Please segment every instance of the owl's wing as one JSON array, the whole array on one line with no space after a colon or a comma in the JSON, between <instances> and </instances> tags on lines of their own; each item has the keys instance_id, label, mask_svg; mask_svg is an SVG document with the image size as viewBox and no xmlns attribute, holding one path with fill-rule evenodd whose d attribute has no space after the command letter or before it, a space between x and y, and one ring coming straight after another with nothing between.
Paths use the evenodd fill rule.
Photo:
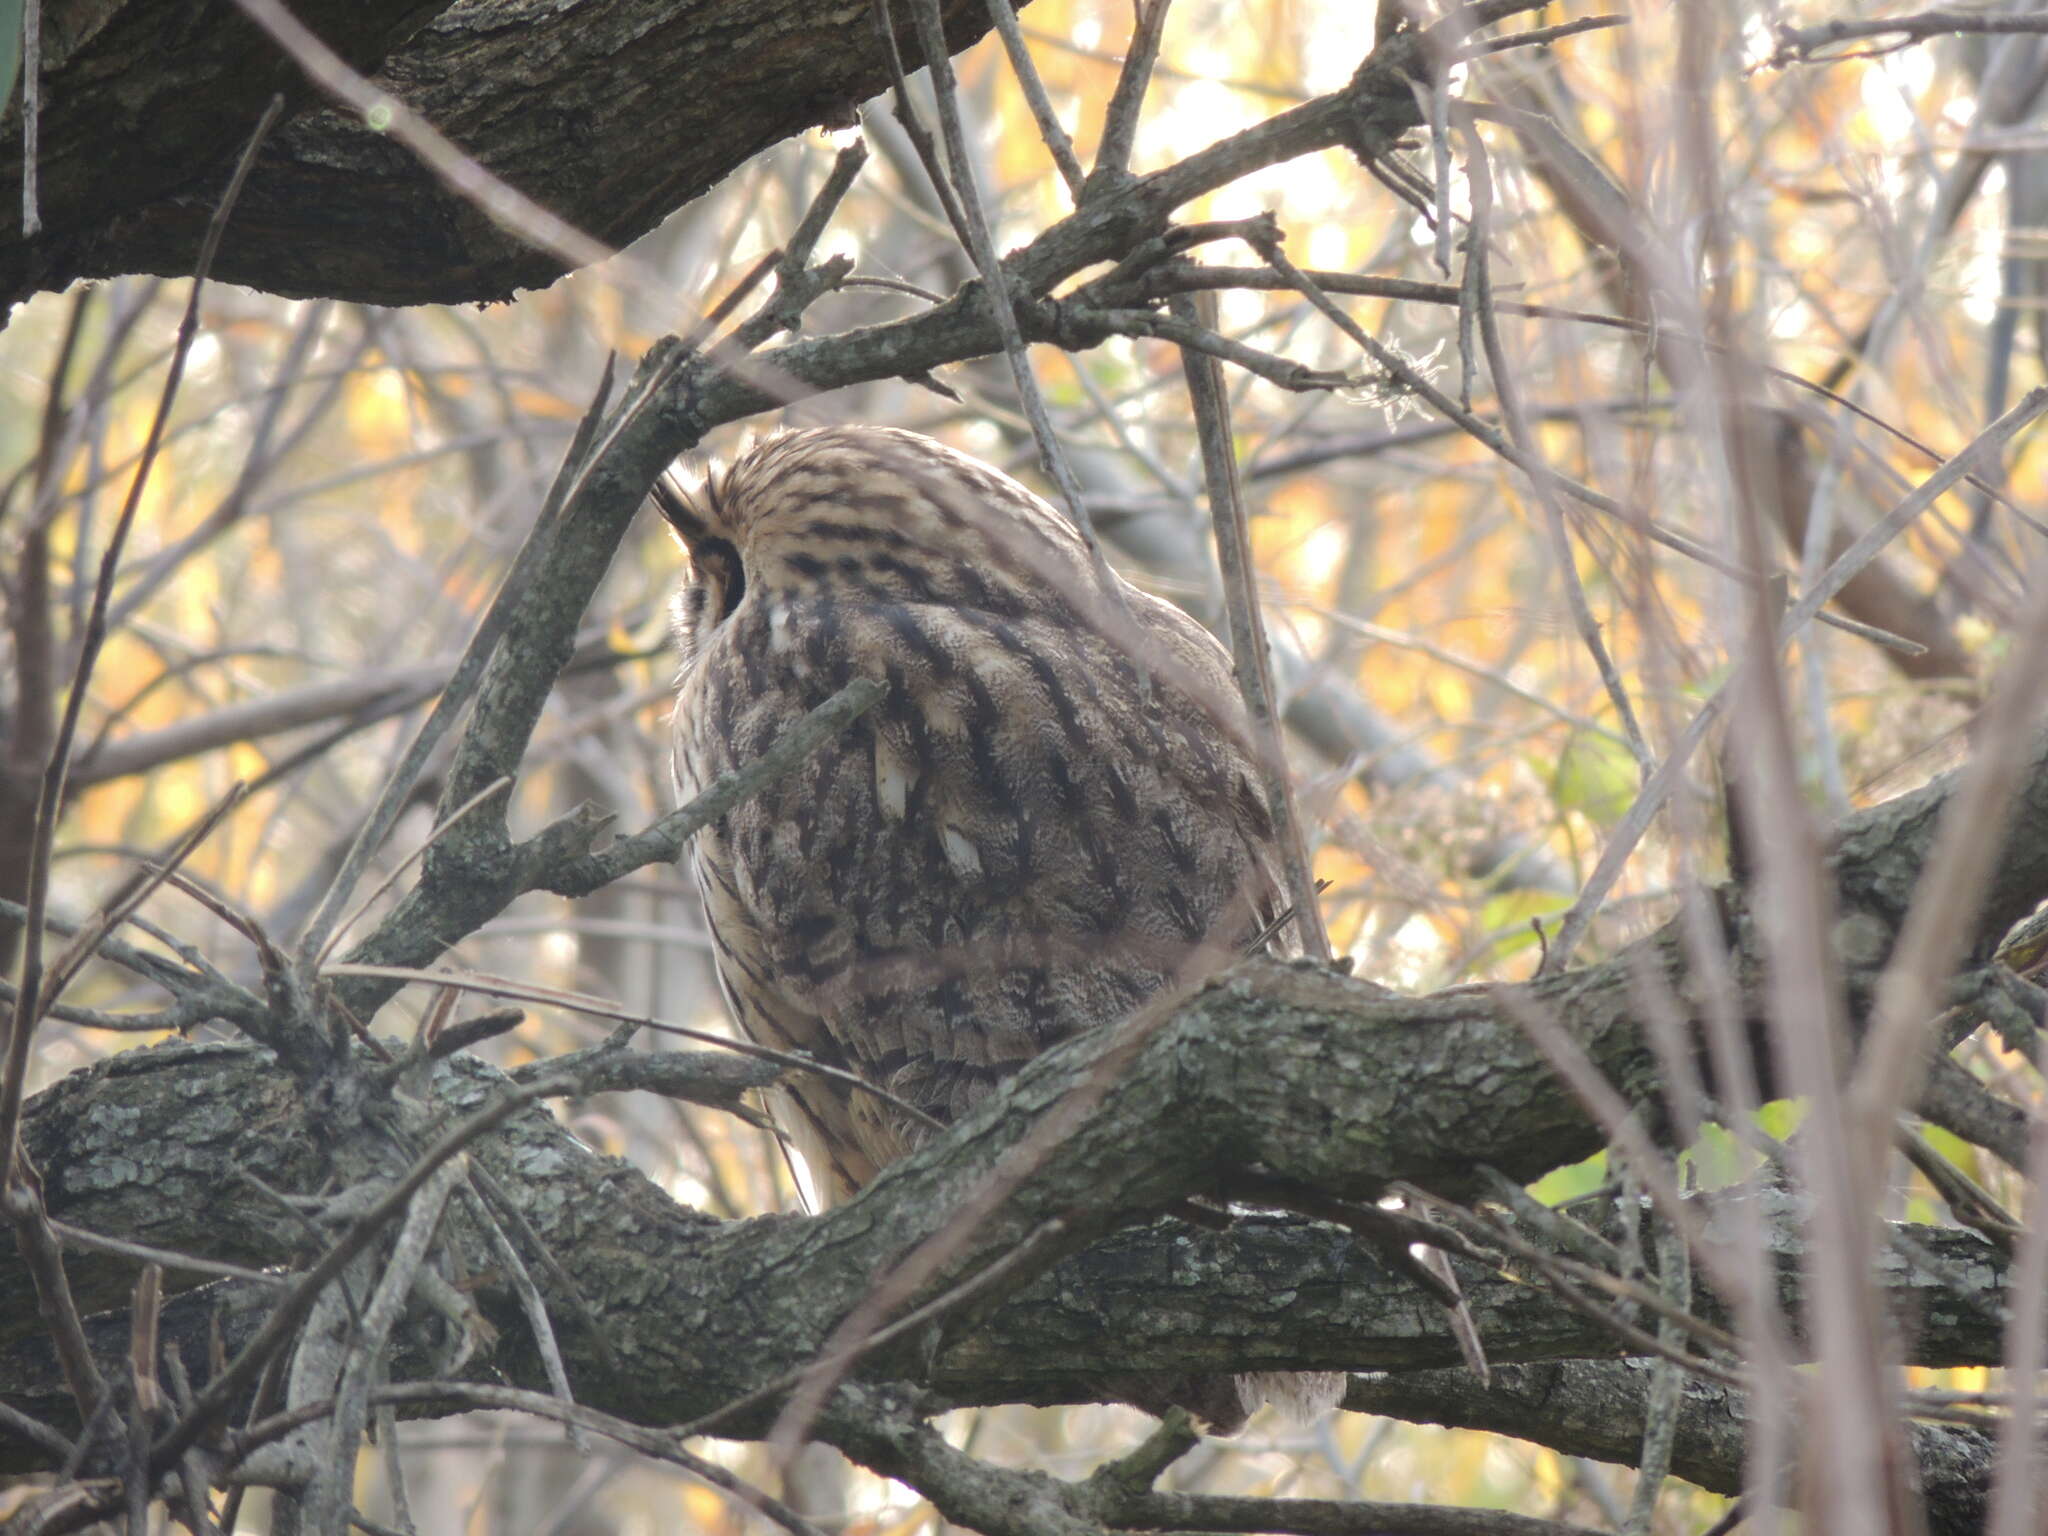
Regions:
<instances>
[{"instance_id":1,"label":"owl's wing","mask_svg":"<svg viewBox=\"0 0 2048 1536\"><path fill-rule=\"evenodd\" d=\"M1224 818L1245 851L1247 894L1259 915L1254 937L1267 934L1266 953L1296 954L1300 947L1293 923L1279 921L1287 909L1287 879L1275 822L1268 804L1247 717L1229 651L1201 621L1171 602L1128 587L1133 613L1158 642L1164 670L1179 680L1192 720L1204 723L1219 736L1218 749L1231 788Z\"/></svg>"},{"instance_id":2,"label":"owl's wing","mask_svg":"<svg viewBox=\"0 0 2048 1536\"><path fill-rule=\"evenodd\" d=\"M788 936L772 926L786 913L780 904L763 907L761 870L743 867L726 819L695 837L685 858L700 893L713 948L716 972L731 1018L747 1039L772 1049L800 1053L827 1068L859 1076L861 1064L851 1058L801 982L804 966L792 963ZM853 1102L864 1090L844 1078L797 1071L770 1097L777 1124L802 1156L825 1205L837 1204L872 1179L879 1165L865 1152ZM722 774L757 756L766 744L757 739L770 713L763 703L736 720L732 695L707 672L692 668L680 693L675 719L673 768L679 803L686 803ZM783 806L782 815L801 817L800 807Z\"/></svg>"},{"instance_id":3,"label":"owl's wing","mask_svg":"<svg viewBox=\"0 0 2048 1536\"><path fill-rule=\"evenodd\" d=\"M737 897L737 883L714 851L700 843L690 859L706 912L721 989L733 1020L750 1041L778 1050L801 1053L823 1066L844 1071L856 1070L825 1020L776 981L776 947L765 940L752 912ZM801 1155L826 1206L838 1204L873 1178L878 1166L865 1150L852 1101L862 1090L843 1079L797 1071L772 1095L776 1123Z\"/></svg>"},{"instance_id":4,"label":"owl's wing","mask_svg":"<svg viewBox=\"0 0 2048 1536\"><path fill-rule=\"evenodd\" d=\"M1142 631L1139 657L1067 614L992 613L945 603L786 599L719 627L678 709L679 763L693 763L700 782L761 752L779 729L863 670L885 682L885 699L803 766L698 835L696 858L736 1015L752 1036L839 1059L941 1123L956 1118L1023 1062L1082 1029L1119 1021L1148 999L1229 964L1270 919L1275 906L1270 827L1227 662L1213 638L1180 612L1133 591L1128 598ZM816 1084L798 1098L828 1145L850 1129L858 1154L840 1162L884 1164L921 1140L923 1123L871 1098Z\"/></svg>"}]
</instances>

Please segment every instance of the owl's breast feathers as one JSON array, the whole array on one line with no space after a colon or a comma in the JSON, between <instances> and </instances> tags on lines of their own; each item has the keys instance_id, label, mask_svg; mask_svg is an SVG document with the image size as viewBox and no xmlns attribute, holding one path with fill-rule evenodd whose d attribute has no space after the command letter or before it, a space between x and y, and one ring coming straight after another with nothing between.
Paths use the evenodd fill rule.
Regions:
<instances>
[{"instance_id":1,"label":"owl's breast feathers","mask_svg":"<svg viewBox=\"0 0 2048 1536\"><path fill-rule=\"evenodd\" d=\"M698 499L663 506L691 546L697 577L682 599L686 652L675 722L678 783L684 796L759 755L794 720L858 675L885 683L883 701L801 767L699 834L692 849L724 983L739 1023L751 1036L847 1067L945 1122L962 1113L1018 1065L1076 1031L1122 1019L1155 993L1226 965L1270 922L1278 903L1272 835L1224 651L1192 618L1118 580L1109 592L1066 522L1013 481L912 434L863 427L790 434L757 449ZM841 1084L814 1076L797 1085L804 1150L850 1190L918 1139L915 1121Z\"/></svg>"}]
</instances>

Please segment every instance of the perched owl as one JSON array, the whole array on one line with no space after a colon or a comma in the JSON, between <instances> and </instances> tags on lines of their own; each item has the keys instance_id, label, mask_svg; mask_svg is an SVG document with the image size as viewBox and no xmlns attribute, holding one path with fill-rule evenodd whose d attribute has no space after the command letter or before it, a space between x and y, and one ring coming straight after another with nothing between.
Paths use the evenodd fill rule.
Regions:
<instances>
[{"instance_id":1,"label":"perched owl","mask_svg":"<svg viewBox=\"0 0 2048 1536\"><path fill-rule=\"evenodd\" d=\"M1155 993L1221 969L1271 928L1282 906L1277 847L1226 652L1196 620L1099 569L1072 524L1009 477L915 433L874 426L797 431L763 443L691 495L664 483L656 501L688 553L689 576L676 605L681 659L673 761L684 798L757 756L797 719L858 676L882 682L884 699L799 769L697 835L689 857L705 903L721 981L737 1023L754 1040L842 1066L945 1122L966 1111L1023 1062L1076 1032L1122 1020ZM805 1076L788 1089L787 1128L826 1200L842 1199L916 1144L924 1127L898 1109L827 1077ZM1220 1424L1243 1416L1234 1401L1198 1409Z\"/></svg>"}]
</instances>

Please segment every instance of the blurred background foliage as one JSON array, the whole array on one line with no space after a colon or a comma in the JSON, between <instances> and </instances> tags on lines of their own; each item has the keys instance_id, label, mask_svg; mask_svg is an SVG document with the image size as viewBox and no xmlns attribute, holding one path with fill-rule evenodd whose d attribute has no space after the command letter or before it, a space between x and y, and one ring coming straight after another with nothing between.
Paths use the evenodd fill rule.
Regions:
<instances>
[{"instance_id":1,"label":"blurred background foliage","mask_svg":"<svg viewBox=\"0 0 2048 1536\"><path fill-rule=\"evenodd\" d=\"M609 354L632 358L708 304L793 227L830 164L834 143L819 134L764 154L633 248L650 287L593 267L506 306L396 311L215 288L114 595L114 628L87 704L52 906L76 914L243 780L253 791L184 871L279 936L293 933L518 544ZM1478 444L1395 398L1291 393L1231 374L1270 623L1292 646L1289 687L1336 686L1376 723L1378 746L1337 757L1296 742L1334 941L1368 974L1409 990L1529 974L1542 950L1535 926L1568 904L1641 784L1637 765L1566 609L1553 547L1524 481ZM1972 122L1983 48L1949 41L1826 66L1769 67L1769 20L1819 18L1826 6L1747 7L1752 68L1716 80L1731 270L1718 276L1775 368L1826 378L1874 316L1890 314L1887 344L1841 386L1892 433L1859 421L1815 452L1843 517L1869 517L1959 446L2040 370L2039 230L2024 227L2019 170L2042 141L2022 123L1948 229L1939 202ZM127 278L36 298L0 332L0 545L17 616L40 561L62 668L156 403L186 284ZM1713 487L1638 334L1558 315L1621 313L1620 280L1517 139L1492 123L1498 294L1553 309L1501 319L1524 399L1552 464L1728 554ZM1268 1418L1174 1466L1165 1487L1440 1501L1612 1525L1634 1475L1520 1443L1346 1415L1304 1429ZM653 518L618 562L519 781L515 823L530 827L588 800L634 829L668 806L666 600L678 557ZM1098 520L1133 578L1203 608L1208 529L1176 352L1123 339L1081 355L1035 354ZM610 1449L581 1459L542 1425L471 1417L406 1429L414 1512L426 1530L533 1533L755 1529L744 1506ZM1371 46L1371 8L1325 0L1182 0L1173 13L1134 163L1144 171L1342 82ZM664 1021L725 1028L693 892L668 869L573 903L529 896L458 948L457 965L600 993ZM1466 95L1543 111L1648 212L1674 203L1671 104L1644 83L1679 77L1670 9L1638 3L1628 25L1472 63ZM1895 794L1951 761L1976 677L1911 677L1867 639L1814 628L1797 652L1806 787L1817 807L1844 808ZM1710 571L1589 512L1572 524L1577 575L1652 742L1668 744L1724 673L1731 593ZM970 275L893 120L869 109L870 163L821 249L854 254L860 281L811 311L813 334L910 313ZM1184 212L1193 220L1278 212L1302 266L1443 283L1428 222L1338 151L1251 176ZM794 1207L800 1196L769 1138L724 1116L646 1095L568 1107L576 1132L720 1216ZM2016 523L1952 497L1885 555L1978 672L1998 654L2016 584ZM849 389L784 411L782 421L862 420L917 427L1043 485L1001 360L946 373L955 400L905 381ZM994 39L958 60L1004 245L1047 225L1068 205ZM1674 882L1727 868L1715 773L1706 760L1639 848L1580 955L1604 952L1669 916ZM1023 15L1039 68L1086 161L1131 23L1124 0L1036 0ZM1136 1442L1145 1421L1123 1409L958 1414L948 1432L992 1460L1074 1474ZM829 1527L878 1535L939 1527L905 1492L813 1450L790 1473L789 1498ZM1350 367L1348 344L1292 293L1226 292L1221 328L1314 367ZM1353 298L1357 320L1460 393L1456 303ZM231 973L254 974L247 941L190 895L165 890L143 916ZM541 1008L495 1049L508 1065L592 1042L603 1023ZM134 1040L53 1021L42 1030L39 1084ZM1655 1529L1704 1531L1725 1503L1672 1483ZM66 1001L112 1012L148 1002L108 969L78 982ZM1747 1171L1734 1142L1709 1136L1690 1161L1706 1185ZM2038 1103L2031 1068L1980 1043L1978 1070ZM2019 442L2009 481L2021 504L2039 506L2043 445ZM2016 1209L2010 1174L1951 1138L1942 1148ZM0 676L0 721L19 718L20 627ZM1599 1187L1599 1159L1538 1186L1553 1201ZM1901 1185L1894 1215L1945 1220L1936 1196ZM392 848L403 855L427 836L431 781ZM757 418L704 445L715 459L780 423ZM711 1446L749 1477L768 1475L757 1447ZM427 1002L416 988L378 1022L406 1030ZM1917 1384L1983 1388L1980 1372L1914 1372ZM1542 13L1548 25L1603 10L1575 0Z\"/></svg>"}]
</instances>

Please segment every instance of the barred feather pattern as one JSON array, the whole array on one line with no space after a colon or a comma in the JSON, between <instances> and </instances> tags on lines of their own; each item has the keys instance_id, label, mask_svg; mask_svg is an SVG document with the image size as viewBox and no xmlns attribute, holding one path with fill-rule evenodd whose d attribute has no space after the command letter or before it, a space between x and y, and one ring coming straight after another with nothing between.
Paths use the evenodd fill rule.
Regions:
<instances>
[{"instance_id":1,"label":"barred feather pattern","mask_svg":"<svg viewBox=\"0 0 2048 1536\"><path fill-rule=\"evenodd\" d=\"M1099 567L1069 522L1011 478L911 431L838 426L771 438L692 493L664 481L656 500L689 557L676 615L681 658L674 747L676 785L683 798L759 755L795 720L858 676L883 683L883 700L800 768L696 836L690 854L730 1011L750 1038L846 1069L945 1123L965 1112L1022 1063L1076 1032L1121 1020L1152 996L1228 964L1274 922L1282 902L1277 850L1226 652L1195 620ZM814 1074L794 1084L778 1111L826 1200L841 1200L919 1142L922 1123L874 1096ZM1244 1415L1234 1392L1193 1406L1220 1426Z\"/></svg>"}]
</instances>

